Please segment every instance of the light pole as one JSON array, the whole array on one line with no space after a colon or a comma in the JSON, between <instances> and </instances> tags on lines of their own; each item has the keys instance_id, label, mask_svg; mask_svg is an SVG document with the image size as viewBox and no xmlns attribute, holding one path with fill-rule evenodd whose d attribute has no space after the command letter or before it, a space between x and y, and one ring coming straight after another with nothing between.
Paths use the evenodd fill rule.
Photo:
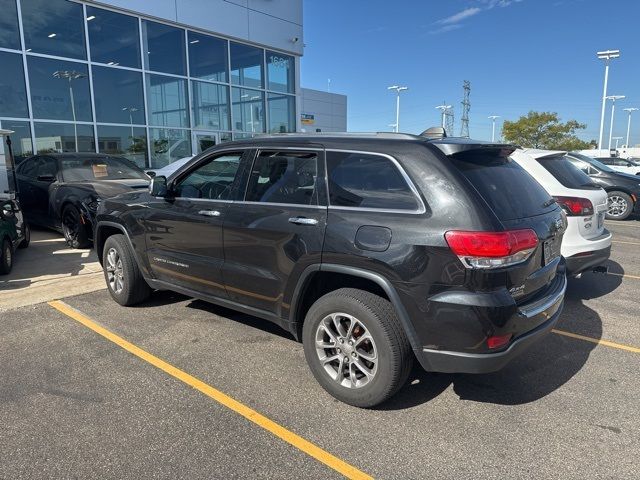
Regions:
<instances>
[{"instance_id":1,"label":"light pole","mask_svg":"<svg viewBox=\"0 0 640 480\"><path fill-rule=\"evenodd\" d=\"M636 111L639 109L634 107L632 108L626 108L622 110L629 112L628 113L628 122L626 140L626 144L627 148L630 148L630 136L631 116L632 112Z\"/></svg>"},{"instance_id":2,"label":"light pole","mask_svg":"<svg viewBox=\"0 0 640 480\"><path fill-rule=\"evenodd\" d=\"M607 99L612 100L611 119L610 123L609 142L608 147L609 151L611 149L612 135L614 118L615 108L615 104L616 100L623 99L626 97L623 95L611 95L604 98Z\"/></svg>"},{"instance_id":3,"label":"light pole","mask_svg":"<svg viewBox=\"0 0 640 480\"><path fill-rule=\"evenodd\" d=\"M618 145L619 140L620 140L624 138L625 137L618 136L616 137L612 137L614 138L612 139L616 141L615 148L617 151Z\"/></svg>"},{"instance_id":4,"label":"light pole","mask_svg":"<svg viewBox=\"0 0 640 480\"><path fill-rule=\"evenodd\" d=\"M393 85L388 87L388 90L392 90L396 92L396 112L395 133L399 132L399 126L400 104L400 92L408 90L408 87L404 86Z\"/></svg>"},{"instance_id":5,"label":"light pole","mask_svg":"<svg viewBox=\"0 0 640 480\"><path fill-rule=\"evenodd\" d=\"M251 127L252 133L255 133L254 118L253 106L250 102L250 117ZM241 98L248 98L248 101L251 102L258 99L261 97L259 96L253 96L251 97L247 94L243 94L245 95L241 95Z\"/></svg>"},{"instance_id":6,"label":"light pole","mask_svg":"<svg viewBox=\"0 0 640 480\"><path fill-rule=\"evenodd\" d=\"M441 123L442 128L445 128L446 114L446 112L453 106L449 105L442 104L442 105L437 106L434 108L441 110L441 114L442 118Z\"/></svg>"},{"instance_id":7,"label":"light pole","mask_svg":"<svg viewBox=\"0 0 640 480\"><path fill-rule=\"evenodd\" d=\"M83 78L88 76L80 72L65 70L60 70L53 73L53 77L57 78L61 78L68 79L71 105L74 127L75 151L78 152L78 140L76 118L74 97L72 85L72 81L76 79Z\"/></svg>"},{"instance_id":8,"label":"light pole","mask_svg":"<svg viewBox=\"0 0 640 480\"><path fill-rule=\"evenodd\" d=\"M601 51L597 52L597 57L602 60L605 60L605 73L604 86L602 100L601 116L599 136L598 149L601 150L602 148L604 125L604 121L606 105L607 93L607 88L609 68L609 64L611 59L618 58L620 55L620 50L608 50L606 51Z\"/></svg>"},{"instance_id":9,"label":"light pole","mask_svg":"<svg viewBox=\"0 0 640 480\"><path fill-rule=\"evenodd\" d=\"M130 122L131 128L131 135L133 141L134 133L132 116L133 113L138 111L138 108L132 107L124 107L123 106L122 111L128 111L129 113Z\"/></svg>"},{"instance_id":10,"label":"light pole","mask_svg":"<svg viewBox=\"0 0 640 480\"><path fill-rule=\"evenodd\" d=\"M492 120L492 142L496 141L495 140L495 122L497 118L500 118L500 116L494 115L487 117Z\"/></svg>"}]
</instances>

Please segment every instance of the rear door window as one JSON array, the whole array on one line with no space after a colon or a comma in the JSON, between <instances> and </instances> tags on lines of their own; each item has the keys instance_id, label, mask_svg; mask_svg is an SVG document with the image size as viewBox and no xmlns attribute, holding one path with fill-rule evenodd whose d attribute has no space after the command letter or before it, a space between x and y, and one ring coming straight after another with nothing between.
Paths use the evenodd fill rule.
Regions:
<instances>
[{"instance_id":1,"label":"rear door window","mask_svg":"<svg viewBox=\"0 0 640 480\"><path fill-rule=\"evenodd\" d=\"M575 189L599 189L600 187L596 185L591 181L590 177L577 167L570 162L565 156L555 156L553 157L540 158L536 160L565 187Z\"/></svg>"},{"instance_id":2,"label":"rear door window","mask_svg":"<svg viewBox=\"0 0 640 480\"><path fill-rule=\"evenodd\" d=\"M389 158L379 155L354 152L336 152L328 151L327 156L327 164L329 184L330 205L334 206L414 211L419 209L419 202L403 176L397 167Z\"/></svg>"},{"instance_id":3,"label":"rear door window","mask_svg":"<svg viewBox=\"0 0 640 480\"><path fill-rule=\"evenodd\" d=\"M504 221L530 217L543 214L553 210L556 206L553 200L543 187L519 165L510 158L487 152L476 153L472 152L449 157L452 162L475 188L491 208L499 219Z\"/></svg>"}]
</instances>

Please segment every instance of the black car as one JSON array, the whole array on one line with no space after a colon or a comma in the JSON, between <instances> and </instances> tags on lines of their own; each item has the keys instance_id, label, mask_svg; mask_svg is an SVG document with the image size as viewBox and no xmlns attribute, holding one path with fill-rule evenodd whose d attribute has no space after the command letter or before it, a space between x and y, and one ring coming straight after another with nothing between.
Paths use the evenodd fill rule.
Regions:
<instances>
[{"instance_id":1,"label":"black car","mask_svg":"<svg viewBox=\"0 0 640 480\"><path fill-rule=\"evenodd\" d=\"M566 155L570 161L588 175L595 184L605 189L608 194L608 210L606 214L606 219L622 220L626 219L633 213L640 213L640 202L637 201L640 197L640 177L633 175L622 173L614 170L595 159L575 152L571 152Z\"/></svg>"},{"instance_id":2,"label":"black car","mask_svg":"<svg viewBox=\"0 0 640 480\"><path fill-rule=\"evenodd\" d=\"M97 206L101 200L134 189L147 189L150 179L144 172L125 158L100 154L84 153L52 153L30 157L19 164L16 169L22 207L25 215L31 224L54 229L62 232L69 246L76 248L83 248L88 246L93 238L93 228Z\"/></svg>"},{"instance_id":3,"label":"black car","mask_svg":"<svg viewBox=\"0 0 640 480\"><path fill-rule=\"evenodd\" d=\"M516 147L461 139L437 138L401 134L295 135L271 136L220 145L200 154L168 178L155 177L150 190L131 192L100 203L95 244L111 297L123 306L143 302L154 289L175 291L275 322L303 342L306 359L317 381L336 398L356 406L371 407L392 396L406 380L415 357L428 371L481 373L496 371L553 328L561 312L566 285L565 268L559 250L567 222L559 206L531 176L508 157Z\"/></svg>"}]
</instances>

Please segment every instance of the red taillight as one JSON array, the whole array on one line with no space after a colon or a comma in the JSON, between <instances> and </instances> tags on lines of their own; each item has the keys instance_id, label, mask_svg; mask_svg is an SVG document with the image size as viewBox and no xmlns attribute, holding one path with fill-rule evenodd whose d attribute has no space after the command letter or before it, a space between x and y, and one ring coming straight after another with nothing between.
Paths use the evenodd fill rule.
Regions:
<instances>
[{"instance_id":1,"label":"red taillight","mask_svg":"<svg viewBox=\"0 0 640 480\"><path fill-rule=\"evenodd\" d=\"M486 342L489 349L496 349L508 344L512 337L512 334L507 334L505 335L491 336L487 338Z\"/></svg>"},{"instance_id":2,"label":"red taillight","mask_svg":"<svg viewBox=\"0 0 640 480\"><path fill-rule=\"evenodd\" d=\"M575 197L553 196L554 200L562 207L569 216L582 216L593 215L594 209L592 202L588 199Z\"/></svg>"},{"instance_id":3,"label":"red taillight","mask_svg":"<svg viewBox=\"0 0 640 480\"><path fill-rule=\"evenodd\" d=\"M468 268L497 268L521 262L527 259L535 249L538 243L538 237L532 229L522 229L499 232L453 231L445 232L445 238L450 248Z\"/></svg>"}]
</instances>

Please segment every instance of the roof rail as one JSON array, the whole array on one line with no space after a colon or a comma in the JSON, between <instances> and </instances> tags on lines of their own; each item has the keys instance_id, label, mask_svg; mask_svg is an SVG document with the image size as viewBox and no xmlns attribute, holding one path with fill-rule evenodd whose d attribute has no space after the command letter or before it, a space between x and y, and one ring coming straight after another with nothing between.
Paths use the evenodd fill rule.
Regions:
<instances>
[{"instance_id":1,"label":"roof rail","mask_svg":"<svg viewBox=\"0 0 640 480\"><path fill-rule=\"evenodd\" d=\"M436 139L447 138L447 136L446 131L444 127L431 127L421 133L420 136L430 139Z\"/></svg>"}]
</instances>

